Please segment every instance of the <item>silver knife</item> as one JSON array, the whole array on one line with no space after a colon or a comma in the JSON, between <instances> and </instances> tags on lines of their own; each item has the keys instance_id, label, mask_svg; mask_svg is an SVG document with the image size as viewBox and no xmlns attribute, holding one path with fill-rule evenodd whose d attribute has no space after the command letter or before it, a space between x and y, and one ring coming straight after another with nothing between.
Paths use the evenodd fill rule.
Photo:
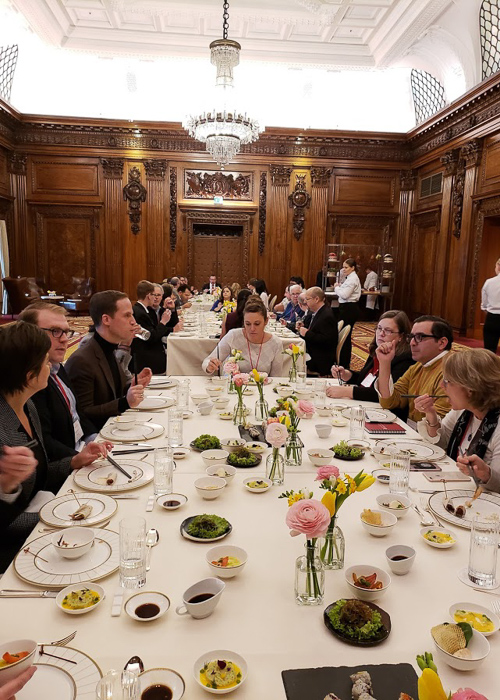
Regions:
<instances>
[{"instance_id":1,"label":"silver knife","mask_svg":"<svg viewBox=\"0 0 500 700\"><path fill-rule=\"evenodd\" d=\"M11 589L4 589L0 591L0 597L11 598L55 598L59 591L53 590L31 591Z\"/></svg>"}]
</instances>

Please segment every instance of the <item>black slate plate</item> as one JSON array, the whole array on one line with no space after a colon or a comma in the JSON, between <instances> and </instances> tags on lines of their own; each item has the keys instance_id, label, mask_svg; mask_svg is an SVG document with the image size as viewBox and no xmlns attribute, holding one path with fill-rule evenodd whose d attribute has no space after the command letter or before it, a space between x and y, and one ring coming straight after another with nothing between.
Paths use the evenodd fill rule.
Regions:
<instances>
[{"instance_id":1,"label":"black slate plate","mask_svg":"<svg viewBox=\"0 0 500 700\"><path fill-rule=\"evenodd\" d=\"M363 458L364 456L364 452L359 456L355 457L349 456L341 456L335 453L335 450L334 452L334 457L337 459L345 461L357 461Z\"/></svg>"},{"instance_id":2,"label":"black slate plate","mask_svg":"<svg viewBox=\"0 0 500 700\"><path fill-rule=\"evenodd\" d=\"M418 695L417 682L417 675L411 664L396 664L362 665L354 667L326 667L286 670L282 671L282 678L285 689L287 700L323 700L328 693L333 692L343 700L348 700L352 697L351 693L352 685L349 676L365 669L370 675L372 680L374 697L383 700L399 700L400 693L404 692L416 699Z\"/></svg>"},{"instance_id":3,"label":"black slate plate","mask_svg":"<svg viewBox=\"0 0 500 700\"><path fill-rule=\"evenodd\" d=\"M366 605L376 612L380 613L382 621L383 627L375 638L368 640L355 640L346 636L334 628L328 614L331 609L335 606L338 601L337 600L325 609L323 615L324 623L328 630L335 636L342 641L355 646L369 647L377 645L381 643L387 639L391 630L391 620L388 613L374 603L363 601Z\"/></svg>"},{"instance_id":4,"label":"black slate plate","mask_svg":"<svg viewBox=\"0 0 500 700\"><path fill-rule=\"evenodd\" d=\"M253 425L249 427L254 428L258 435L250 435L249 430L244 425L239 425L238 427L241 438L248 442L261 442L266 443L270 448L271 444L267 442L265 438L265 434L264 430L261 425Z\"/></svg>"},{"instance_id":5,"label":"black slate plate","mask_svg":"<svg viewBox=\"0 0 500 700\"><path fill-rule=\"evenodd\" d=\"M232 525L229 523L228 529L221 535L217 537L211 538L201 538L195 537L191 535L187 532L187 528L191 522L196 516L190 516L183 521L180 526L180 532L182 536L186 539L196 542L208 543L220 540L226 537L232 530Z\"/></svg>"}]
</instances>

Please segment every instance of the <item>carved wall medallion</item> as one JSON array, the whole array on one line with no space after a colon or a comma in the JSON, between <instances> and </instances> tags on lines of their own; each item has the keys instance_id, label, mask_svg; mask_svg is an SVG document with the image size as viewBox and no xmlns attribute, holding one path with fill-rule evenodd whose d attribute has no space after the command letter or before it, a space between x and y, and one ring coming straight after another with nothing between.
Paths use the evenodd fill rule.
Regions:
<instances>
[{"instance_id":1,"label":"carved wall medallion","mask_svg":"<svg viewBox=\"0 0 500 700\"><path fill-rule=\"evenodd\" d=\"M325 188L329 186L332 169L324 167L311 167L310 173L311 175L311 181L312 187Z\"/></svg>"},{"instance_id":2,"label":"carved wall medallion","mask_svg":"<svg viewBox=\"0 0 500 700\"><path fill-rule=\"evenodd\" d=\"M400 172L400 189L403 191L411 191L415 190L417 181L417 172L414 170L405 170Z\"/></svg>"},{"instance_id":3,"label":"carved wall medallion","mask_svg":"<svg viewBox=\"0 0 500 700\"><path fill-rule=\"evenodd\" d=\"M305 209L310 207L311 196L306 189L306 182L305 184L306 175L300 175L296 174L296 182L294 190L288 197L289 207L294 209L293 220L293 226L294 236L298 241L302 237L305 223Z\"/></svg>"},{"instance_id":4,"label":"carved wall medallion","mask_svg":"<svg viewBox=\"0 0 500 700\"><path fill-rule=\"evenodd\" d=\"M460 155L460 149L453 149L453 150L446 152L445 155L440 158L440 160L445 169L445 176L451 176L456 175L458 163Z\"/></svg>"},{"instance_id":5,"label":"carved wall medallion","mask_svg":"<svg viewBox=\"0 0 500 700\"><path fill-rule=\"evenodd\" d=\"M123 175L124 161L123 159L115 158L101 158L100 160L103 170L104 177L107 179L121 179Z\"/></svg>"},{"instance_id":6,"label":"carved wall medallion","mask_svg":"<svg viewBox=\"0 0 500 700\"><path fill-rule=\"evenodd\" d=\"M259 202L259 223L258 244L259 254L262 255L264 251L265 244L267 213L267 172L261 172L260 179Z\"/></svg>"},{"instance_id":7,"label":"carved wall medallion","mask_svg":"<svg viewBox=\"0 0 500 700\"><path fill-rule=\"evenodd\" d=\"M184 198L189 199L213 199L214 196L221 196L229 200L252 201L253 197L253 173L209 171L194 171L184 170Z\"/></svg>"},{"instance_id":8,"label":"carved wall medallion","mask_svg":"<svg viewBox=\"0 0 500 700\"><path fill-rule=\"evenodd\" d=\"M146 180L158 180L162 181L165 177L167 166L167 159L152 159L150 160L144 160L143 162L146 173Z\"/></svg>"},{"instance_id":9,"label":"carved wall medallion","mask_svg":"<svg viewBox=\"0 0 500 700\"><path fill-rule=\"evenodd\" d=\"M461 149L460 155L465 161L466 167L478 166L481 161L483 144L481 139L473 139L465 144Z\"/></svg>"},{"instance_id":10,"label":"carved wall medallion","mask_svg":"<svg viewBox=\"0 0 500 700\"><path fill-rule=\"evenodd\" d=\"M279 165L271 165L270 168L272 183L274 187L288 187L290 183L290 179L293 169L292 167L283 166Z\"/></svg>"},{"instance_id":11,"label":"carved wall medallion","mask_svg":"<svg viewBox=\"0 0 500 700\"><path fill-rule=\"evenodd\" d=\"M170 167L170 182L169 186L170 202L169 208L170 216L170 249L175 252L177 240L177 169Z\"/></svg>"},{"instance_id":12,"label":"carved wall medallion","mask_svg":"<svg viewBox=\"0 0 500 700\"><path fill-rule=\"evenodd\" d=\"M8 164L10 173L20 175L26 175L26 171L27 155L22 153L12 153L9 158Z\"/></svg>"},{"instance_id":13,"label":"carved wall medallion","mask_svg":"<svg viewBox=\"0 0 500 700\"><path fill-rule=\"evenodd\" d=\"M138 234L140 230L141 208L141 203L146 201L146 190L140 181L141 175L140 170L135 166L129 171L128 178L129 180L123 189L123 194L124 200L128 202L128 209L129 219L131 223L131 230L134 235Z\"/></svg>"}]
</instances>

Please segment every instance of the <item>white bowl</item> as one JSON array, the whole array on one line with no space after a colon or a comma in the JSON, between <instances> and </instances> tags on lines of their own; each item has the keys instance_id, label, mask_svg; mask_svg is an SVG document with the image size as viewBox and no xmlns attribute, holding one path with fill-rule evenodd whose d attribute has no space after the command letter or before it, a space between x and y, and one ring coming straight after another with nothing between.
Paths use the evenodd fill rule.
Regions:
<instances>
[{"instance_id":1,"label":"white bowl","mask_svg":"<svg viewBox=\"0 0 500 700\"><path fill-rule=\"evenodd\" d=\"M345 418L334 416L331 421L333 427L337 427L338 428L347 426L348 422Z\"/></svg>"},{"instance_id":2,"label":"white bowl","mask_svg":"<svg viewBox=\"0 0 500 700\"><path fill-rule=\"evenodd\" d=\"M118 430L123 431L128 431L132 429L136 424L137 420L135 416L128 414L123 414L125 415L118 416L112 419L112 423Z\"/></svg>"},{"instance_id":3,"label":"white bowl","mask_svg":"<svg viewBox=\"0 0 500 700\"><path fill-rule=\"evenodd\" d=\"M233 418L233 412L231 411L223 411L225 412L220 412L218 413L218 417L223 420L232 420Z\"/></svg>"},{"instance_id":4,"label":"white bowl","mask_svg":"<svg viewBox=\"0 0 500 700\"><path fill-rule=\"evenodd\" d=\"M236 473L236 468L230 465L225 464L223 465L213 465L206 468L206 472L209 476L213 476L221 478L225 480L227 485L231 483ZM224 477L217 473L219 471L224 472Z\"/></svg>"},{"instance_id":5,"label":"white bowl","mask_svg":"<svg viewBox=\"0 0 500 700\"><path fill-rule=\"evenodd\" d=\"M185 495L177 493L172 493L168 494L161 495L156 498L156 503L160 506L166 510L175 510L179 508L186 503L188 499ZM175 505L165 505L170 502L174 502L178 504Z\"/></svg>"},{"instance_id":6,"label":"white bowl","mask_svg":"<svg viewBox=\"0 0 500 700\"><path fill-rule=\"evenodd\" d=\"M185 690L185 683L182 676L174 670L165 668L153 668L145 671L139 674L139 697L144 697L143 692L152 686L159 685L167 686L172 691L172 700L179 700L183 697Z\"/></svg>"},{"instance_id":7,"label":"white bowl","mask_svg":"<svg viewBox=\"0 0 500 700\"><path fill-rule=\"evenodd\" d=\"M18 639L0 644L0 658L7 652L11 654L20 653L25 651L29 652L28 655L16 662L0 668L0 687L9 681L14 679L16 676L29 668L33 664L36 651L38 646L36 641L29 639Z\"/></svg>"},{"instance_id":8,"label":"white bowl","mask_svg":"<svg viewBox=\"0 0 500 700\"><path fill-rule=\"evenodd\" d=\"M316 424L315 426L316 432L319 438L322 439L326 439L330 436L332 429L332 425L330 424Z\"/></svg>"},{"instance_id":9,"label":"white bowl","mask_svg":"<svg viewBox=\"0 0 500 700\"><path fill-rule=\"evenodd\" d=\"M206 401L210 398L208 394L191 394L191 400L197 405L202 402Z\"/></svg>"},{"instance_id":10,"label":"white bowl","mask_svg":"<svg viewBox=\"0 0 500 700\"><path fill-rule=\"evenodd\" d=\"M452 547L456 542L455 535L450 531L446 529L439 526L428 526L420 529L420 535L429 546L440 549L446 549ZM428 540L424 535L429 532L434 531L448 535L453 539L448 542L441 543L435 542Z\"/></svg>"},{"instance_id":11,"label":"white bowl","mask_svg":"<svg viewBox=\"0 0 500 700\"><path fill-rule=\"evenodd\" d=\"M198 494L205 500L214 500L221 494L226 486L226 482L225 479L215 476L204 476L206 477L201 477L194 481L194 485Z\"/></svg>"},{"instance_id":12,"label":"white bowl","mask_svg":"<svg viewBox=\"0 0 500 700\"><path fill-rule=\"evenodd\" d=\"M243 484L246 489L251 492L256 493L262 493L268 491L272 486L272 481L268 479L256 476L254 477L250 477L244 480ZM257 481L262 482L266 484L266 486L258 487L254 487L249 485L249 484Z\"/></svg>"},{"instance_id":13,"label":"white bowl","mask_svg":"<svg viewBox=\"0 0 500 700\"><path fill-rule=\"evenodd\" d=\"M374 525L367 523L360 517L361 522L366 531L371 535L377 537L381 537L385 536L391 532L397 522L396 516L390 512L372 509L372 512L381 514L382 521L382 525Z\"/></svg>"},{"instance_id":14,"label":"white bowl","mask_svg":"<svg viewBox=\"0 0 500 700\"><path fill-rule=\"evenodd\" d=\"M345 442L351 447L355 447L365 452L371 452L371 445L368 440L360 439L349 439Z\"/></svg>"},{"instance_id":15,"label":"white bowl","mask_svg":"<svg viewBox=\"0 0 500 700\"><path fill-rule=\"evenodd\" d=\"M240 438L227 438L220 441L223 448L229 452L233 452L237 450L241 447L246 447L246 441Z\"/></svg>"},{"instance_id":16,"label":"white bowl","mask_svg":"<svg viewBox=\"0 0 500 700\"><path fill-rule=\"evenodd\" d=\"M226 386L228 382L228 378L224 376L219 377L217 376L213 376L211 380L211 383L215 386L219 386L224 387Z\"/></svg>"},{"instance_id":17,"label":"white bowl","mask_svg":"<svg viewBox=\"0 0 500 700\"><path fill-rule=\"evenodd\" d=\"M295 393L295 394L299 400L308 399L312 398L313 392L309 389L296 389L295 392L292 391L289 395L293 393ZM330 412L331 414L331 410L330 408Z\"/></svg>"},{"instance_id":18,"label":"white bowl","mask_svg":"<svg viewBox=\"0 0 500 700\"><path fill-rule=\"evenodd\" d=\"M258 454L263 454L268 448L267 443L255 441L251 442L246 442L245 446L251 453Z\"/></svg>"},{"instance_id":19,"label":"white bowl","mask_svg":"<svg viewBox=\"0 0 500 700\"><path fill-rule=\"evenodd\" d=\"M318 449L310 449L306 451L312 464L316 467L325 466L333 463L334 454L332 450L328 449L316 448Z\"/></svg>"},{"instance_id":20,"label":"white bowl","mask_svg":"<svg viewBox=\"0 0 500 700\"><path fill-rule=\"evenodd\" d=\"M385 485L389 485L390 475L389 470L385 468L380 468L372 470L372 475L376 478L378 482Z\"/></svg>"},{"instance_id":21,"label":"white bowl","mask_svg":"<svg viewBox=\"0 0 500 700\"><path fill-rule=\"evenodd\" d=\"M193 668L194 677L200 687L210 693L220 695L229 693L242 686L247 677L248 671L247 663L240 654L230 651L217 649L206 653L200 656L196 661ZM241 671L241 679L240 683L230 688L224 689L216 689L208 687L202 684L200 680L200 670L208 663L215 660L222 660L231 661L237 665Z\"/></svg>"},{"instance_id":22,"label":"white bowl","mask_svg":"<svg viewBox=\"0 0 500 700\"><path fill-rule=\"evenodd\" d=\"M220 386L213 386L207 387L206 391L209 395L211 397L217 397L222 395L223 390L223 386L218 385Z\"/></svg>"},{"instance_id":23,"label":"white bowl","mask_svg":"<svg viewBox=\"0 0 500 700\"><path fill-rule=\"evenodd\" d=\"M83 582L81 583L73 584L66 587L57 594L55 601L56 605L65 613L73 615L78 615L87 613L97 608L105 597L105 590L100 586L91 582ZM89 589L96 592L99 597L98 601L89 607L78 609L71 609L63 607L63 600L68 594L82 590L83 589Z\"/></svg>"},{"instance_id":24,"label":"white bowl","mask_svg":"<svg viewBox=\"0 0 500 700\"><path fill-rule=\"evenodd\" d=\"M472 655L473 659L465 659L459 658L443 650L434 640L436 660L438 666L441 661L444 662L453 668L460 671L469 671L476 670L483 662L490 652L490 645L485 636L473 629L473 635L467 646Z\"/></svg>"},{"instance_id":25,"label":"white bowl","mask_svg":"<svg viewBox=\"0 0 500 700\"><path fill-rule=\"evenodd\" d=\"M415 549L406 545L393 545L386 550L386 556L387 564L393 573L397 575L406 575L410 570L413 565L416 555ZM402 559L393 560L393 557L405 557Z\"/></svg>"},{"instance_id":26,"label":"white bowl","mask_svg":"<svg viewBox=\"0 0 500 700\"><path fill-rule=\"evenodd\" d=\"M92 528L76 526L60 530L52 535L52 543L58 553L63 557L67 559L77 559L90 551L94 541L95 534Z\"/></svg>"},{"instance_id":27,"label":"white bowl","mask_svg":"<svg viewBox=\"0 0 500 700\"><path fill-rule=\"evenodd\" d=\"M172 447L174 461L185 459L190 453L190 449L189 448L179 447L174 447L173 449Z\"/></svg>"},{"instance_id":28,"label":"white bowl","mask_svg":"<svg viewBox=\"0 0 500 700\"><path fill-rule=\"evenodd\" d=\"M156 620L164 615L168 610L170 606L170 600L165 594L158 592L151 592L145 591L133 595L125 602L125 612L133 619L142 622L148 622ZM159 609L158 613L151 617L140 617L136 612L140 605L155 604Z\"/></svg>"},{"instance_id":29,"label":"white bowl","mask_svg":"<svg viewBox=\"0 0 500 700\"><path fill-rule=\"evenodd\" d=\"M215 408L220 410L226 408L230 400L229 397L217 397L211 399L212 403L213 403Z\"/></svg>"},{"instance_id":30,"label":"white bowl","mask_svg":"<svg viewBox=\"0 0 500 700\"><path fill-rule=\"evenodd\" d=\"M242 548L231 545L219 545L210 549L206 554L206 560L211 570L211 575L224 579L233 578L242 571L247 561L248 556L246 551ZM226 556L236 557L241 562L239 566L225 567L219 566L212 563L212 562Z\"/></svg>"},{"instance_id":31,"label":"white bowl","mask_svg":"<svg viewBox=\"0 0 500 700\"><path fill-rule=\"evenodd\" d=\"M449 614L455 624L454 614L458 610L464 610L468 612L472 612L482 614L488 617L494 625L494 630L487 632L478 632L486 637L490 636L500 629L500 617L489 609L481 605L475 603L465 602L458 602L449 607Z\"/></svg>"},{"instance_id":32,"label":"white bowl","mask_svg":"<svg viewBox=\"0 0 500 700\"><path fill-rule=\"evenodd\" d=\"M229 456L229 451L222 449L209 449L201 452L201 456L206 467L208 466L212 466L215 464L224 464Z\"/></svg>"},{"instance_id":33,"label":"white bowl","mask_svg":"<svg viewBox=\"0 0 500 700\"><path fill-rule=\"evenodd\" d=\"M359 564L348 568L345 572L345 578L351 593L361 600L371 602L384 596L391 583L391 578L389 574L383 570L377 567L369 565L363 565ZM354 585L352 575L354 572L358 578L361 576L368 576L374 573L377 575L377 581L382 581L383 587L379 589L365 589Z\"/></svg>"},{"instance_id":34,"label":"white bowl","mask_svg":"<svg viewBox=\"0 0 500 700\"><path fill-rule=\"evenodd\" d=\"M288 398L288 397L293 395L294 393L293 389L290 387L286 387L278 386L276 391L278 395L282 398ZM301 397L304 398L306 397Z\"/></svg>"},{"instance_id":35,"label":"white bowl","mask_svg":"<svg viewBox=\"0 0 500 700\"><path fill-rule=\"evenodd\" d=\"M322 408L318 407L317 409L316 407L316 412L319 416L324 417L328 417L332 415L332 409L329 407L324 407Z\"/></svg>"},{"instance_id":36,"label":"white bowl","mask_svg":"<svg viewBox=\"0 0 500 700\"><path fill-rule=\"evenodd\" d=\"M398 519L406 516L410 509L411 501L409 498L402 495L389 494L382 494L376 497L377 504L381 510L394 514ZM390 507L390 502L399 502L403 507Z\"/></svg>"}]
</instances>

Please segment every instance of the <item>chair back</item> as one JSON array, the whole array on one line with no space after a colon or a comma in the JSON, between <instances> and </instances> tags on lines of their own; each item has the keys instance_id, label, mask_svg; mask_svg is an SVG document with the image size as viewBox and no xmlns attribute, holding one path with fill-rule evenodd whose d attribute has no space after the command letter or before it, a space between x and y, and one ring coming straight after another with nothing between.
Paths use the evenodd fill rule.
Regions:
<instances>
[{"instance_id":1,"label":"chair back","mask_svg":"<svg viewBox=\"0 0 500 700\"><path fill-rule=\"evenodd\" d=\"M2 279L6 291L8 296L8 300L12 315L16 315L18 314L31 303L37 300L37 298L31 295L29 283L26 277L7 277Z\"/></svg>"},{"instance_id":2,"label":"chair back","mask_svg":"<svg viewBox=\"0 0 500 700\"><path fill-rule=\"evenodd\" d=\"M72 277L72 282L74 290L72 297L79 298L87 300L92 296L95 290L95 279L91 277L86 278L76 277Z\"/></svg>"},{"instance_id":3,"label":"chair back","mask_svg":"<svg viewBox=\"0 0 500 700\"><path fill-rule=\"evenodd\" d=\"M29 289L30 296L34 298L40 297L46 294L44 287L44 280L38 278L32 277L28 277L26 278Z\"/></svg>"},{"instance_id":4,"label":"chair back","mask_svg":"<svg viewBox=\"0 0 500 700\"><path fill-rule=\"evenodd\" d=\"M342 348L351 329L351 325L347 325L340 331L337 346L336 355L336 359L338 365L340 361L340 356Z\"/></svg>"},{"instance_id":5,"label":"chair back","mask_svg":"<svg viewBox=\"0 0 500 700\"><path fill-rule=\"evenodd\" d=\"M339 322L338 320L338 332L339 334L344 325L344 320L340 320Z\"/></svg>"},{"instance_id":6,"label":"chair back","mask_svg":"<svg viewBox=\"0 0 500 700\"><path fill-rule=\"evenodd\" d=\"M274 295L269 303L269 311L273 311L275 305L277 300L277 295Z\"/></svg>"}]
</instances>

